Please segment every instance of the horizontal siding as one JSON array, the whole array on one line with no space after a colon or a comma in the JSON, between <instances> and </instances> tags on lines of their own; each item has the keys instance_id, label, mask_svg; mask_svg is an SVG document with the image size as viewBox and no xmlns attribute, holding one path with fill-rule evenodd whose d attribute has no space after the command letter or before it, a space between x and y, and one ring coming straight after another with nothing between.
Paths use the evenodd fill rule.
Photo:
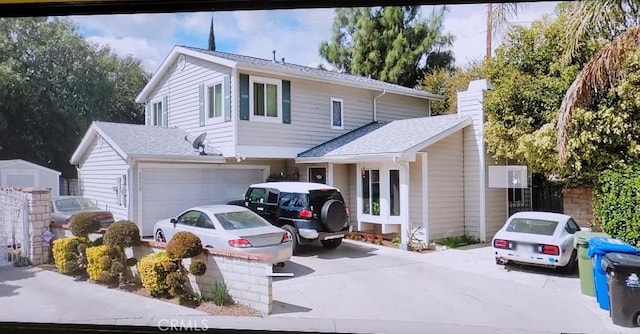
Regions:
<instances>
[{"instance_id":1,"label":"horizontal siding","mask_svg":"<svg viewBox=\"0 0 640 334\"><path fill-rule=\"evenodd\" d=\"M471 117L473 124L467 127L463 130L464 172L465 230L465 234L480 238L480 198L481 194L480 181L480 173L484 169L481 165L480 157L482 145L482 125L483 120L482 113L482 104L477 103L483 99L482 92L458 92L458 108L460 116L465 117Z\"/></svg>"},{"instance_id":2,"label":"horizontal siding","mask_svg":"<svg viewBox=\"0 0 640 334\"><path fill-rule=\"evenodd\" d=\"M334 178L333 186L338 188L342 194L346 205L350 210L354 210L355 205L355 201L352 202L349 195L351 192L351 188L355 188L357 186L353 180L353 176L350 172L350 165L344 164L338 164L333 166L333 170Z\"/></svg>"},{"instance_id":3,"label":"horizontal siding","mask_svg":"<svg viewBox=\"0 0 640 334\"><path fill-rule=\"evenodd\" d=\"M423 216L423 204L426 199L423 198L422 171L422 157L419 155L415 162L409 162L409 169L410 180L409 191L410 196L409 211L409 223L414 227L424 227Z\"/></svg>"},{"instance_id":4,"label":"horizontal siding","mask_svg":"<svg viewBox=\"0 0 640 334\"><path fill-rule=\"evenodd\" d=\"M223 81L223 75L231 75L231 68L230 68L192 57L186 56L187 63L184 70L179 70L174 64L151 94L149 100L157 99L168 96L168 127L177 127L195 136L207 131L207 141L212 147L223 150L230 150L233 146L233 122L214 123L207 119L203 128L199 124L199 85ZM234 78L231 76L231 87L233 96ZM234 106L232 102L232 116L234 113Z\"/></svg>"},{"instance_id":5,"label":"horizontal siding","mask_svg":"<svg viewBox=\"0 0 640 334\"><path fill-rule=\"evenodd\" d=\"M59 187L60 179L56 172L38 168L35 168L32 164L18 160L17 162L9 164L0 168L0 176L9 175L14 172L19 172L36 173L38 180L38 184L35 185L36 187L47 188L51 190L51 196L56 196L60 195ZM0 177L0 182L4 182L3 177ZM4 186L6 184L0 184L0 186Z\"/></svg>"},{"instance_id":6,"label":"horizontal siding","mask_svg":"<svg viewBox=\"0 0 640 334\"><path fill-rule=\"evenodd\" d=\"M394 94L385 94L376 100L376 107L377 119L384 122L403 119L428 116L428 100L419 98L403 96Z\"/></svg>"},{"instance_id":7,"label":"horizontal siding","mask_svg":"<svg viewBox=\"0 0 640 334\"><path fill-rule=\"evenodd\" d=\"M121 177L127 173L127 164L113 149L106 141L96 140L93 144L90 153L80 168L80 191L83 196L96 202L101 208L106 209L112 212L116 220L128 219L128 210L125 205L118 205L116 193L113 189L116 184L116 178ZM132 190L130 185L127 192L130 197ZM129 182L129 185L133 184Z\"/></svg>"},{"instance_id":8,"label":"horizontal siding","mask_svg":"<svg viewBox=\"0 0 640 334\"><path fill-rule=\"evenodd\" d=\"M431 146L426 150L428 155L428 192L429 236L431 240L439 239L447 237L464 235L465 231L464 217L464 163L462 147L463 143L462 129Z\"/></svg>"}]
</instances>

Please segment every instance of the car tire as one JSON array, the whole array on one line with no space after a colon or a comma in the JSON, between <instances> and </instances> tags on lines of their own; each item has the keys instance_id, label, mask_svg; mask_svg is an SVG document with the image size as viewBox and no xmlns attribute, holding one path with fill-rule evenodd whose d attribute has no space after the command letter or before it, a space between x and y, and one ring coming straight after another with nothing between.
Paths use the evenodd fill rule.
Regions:
<instances>
[{"instance_id":1,"label":"car tire","mask_svg":"<svg viewBox=\"0 0 640 334\"><path fill-rule=\"evenodd\" d=\"M335 249L340 246L342 242L342 238L339 238L335 239L321 240L321 244L322 244L324 248L329 249Z\"/></svg>"},{"instance_id":2,"label":"car tire","mask_svg":"<svg viewBox=\"0 0 640 334\"><path fill-rule=\"evenodd\" d=\"M573 250L573 251L568 263L564 266L559 268L560 270L563 274L572 275L576 273L578 268L577 254L577 250Z\"/></svg>"},{"instance_id":3,"label":"car tire","mask_svg":"<svg viewBox=\"0 0 640 334\"><path fill-rule=\"evenodd\" d=\"M343 229L345 225L347 220L347 216L346 207L344 203L340 201L336 200L330 200L325 202L321 210L321 220L322 224L326 227L328 231L333 232L337 232Z\"/></svg>"},{"instance_id":4,"label":"car tire","mask_svg":"<svg viewBox=\"0 0 640 334\"><path fill-rule=\"evenodd\" d=\"M292 238L291 237L293 255L295 255L298 253L299 249L298 235L296 230L294 226L288 225L284 225L283 224L282 229L286 231L290 234Z\"/></svg>"},{"instance_id":5,"label":"car tire","mask_svg":"<svg viewBox=\"0 0 640 334\"><path fill-rule=\"evenodd\" d=\"M159 229L155 232L154 239L157 242L161 242L165 243L166 241L163 231L160 229Z\"/></svg>"}]
</instances>

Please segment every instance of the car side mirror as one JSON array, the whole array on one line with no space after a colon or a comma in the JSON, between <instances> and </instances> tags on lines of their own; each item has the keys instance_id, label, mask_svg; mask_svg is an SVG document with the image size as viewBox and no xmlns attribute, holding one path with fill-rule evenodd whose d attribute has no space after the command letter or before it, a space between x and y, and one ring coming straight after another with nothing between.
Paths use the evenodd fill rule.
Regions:
<instances>
[{"instance_id":1,"label":"car side mirror","mask_svg":"<svg viewBox=\"0 0 640 334\"><path fill-rule=\"evenodd\" d=\"M170 223L174 225L174 227L176 226L177 222L178 221L174 218L173 217L170 221Z\"/></svg>"}]
</instances>

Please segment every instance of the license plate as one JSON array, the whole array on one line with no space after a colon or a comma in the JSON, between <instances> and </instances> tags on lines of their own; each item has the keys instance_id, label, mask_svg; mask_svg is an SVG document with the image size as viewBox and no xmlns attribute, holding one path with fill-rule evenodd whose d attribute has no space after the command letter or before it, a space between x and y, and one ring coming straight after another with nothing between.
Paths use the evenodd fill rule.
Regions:
<instances>
[{"instance_id":1,"label":"license plate","mask_svg":"<svg viewBox=\"0 0 640 334\"><path fill-rule=\"evenodd\" d=\"M342 235L337 235L327 236L323 239L327 240L332 239L343 238L344 236L344 234L340 234Z\"/></svg>"},{"instance_id":2,"label":"license plate","mask_svg":"<svg viewBox=\"0 0 640 334\"><path fill-rule=\"evenodd\" d=\"M518 247L519 251L525 254L534 254L535 252L535 248L534 246L526 245L524 246L520 246Z\"/></svg>"}]
</instances>

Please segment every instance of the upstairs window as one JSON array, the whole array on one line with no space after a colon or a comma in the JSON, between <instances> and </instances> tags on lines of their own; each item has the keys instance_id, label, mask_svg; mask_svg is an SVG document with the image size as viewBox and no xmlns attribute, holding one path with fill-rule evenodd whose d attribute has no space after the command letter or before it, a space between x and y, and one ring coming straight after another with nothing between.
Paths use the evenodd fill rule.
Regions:
<instances>
[{"instance_id":1,"label":"upstairs window","mask_svg":"<svg viewBox=\"0 0 640 334\"><path fill-rule=\"evenodd\" d=\"M208 118L221 118L223 114L223 87L221 82L207 86L206 95L207 93L206 102L206 107Z\"/></svg>"},{"instance_id":2,"label":"upstairs window","mask_svg":"<svg viewBox=\"0 0 640 334\"><path fill-rule=\"evenodd\" d=\"M334 129L343 129L343 100L338 98L331 98L331 128Z\"/></svg>"},{"instance_id":3,"label":"upstairs window","mask_svg":"<svg viewBox=\"0 0 640 334\"><path fill-rule=\"evenodd\" d=\"M152 102L152 125L155 126L162 126L163 124L163 110L164 106L162 101Z\"/></svg>"},{"instance_id":4,"label":"upstairs window","mask_svg":"<svg viewBox=\"0 0 640 334\"><path fill-rule=\"evenodd\" d=\"M282 94L281 81L272 79L251 76L250 90L251 102L250 101L251 113L251 118L255 120L269 120L280 121L282 116L281 112Z\"/></svg>"}]
</instances>

